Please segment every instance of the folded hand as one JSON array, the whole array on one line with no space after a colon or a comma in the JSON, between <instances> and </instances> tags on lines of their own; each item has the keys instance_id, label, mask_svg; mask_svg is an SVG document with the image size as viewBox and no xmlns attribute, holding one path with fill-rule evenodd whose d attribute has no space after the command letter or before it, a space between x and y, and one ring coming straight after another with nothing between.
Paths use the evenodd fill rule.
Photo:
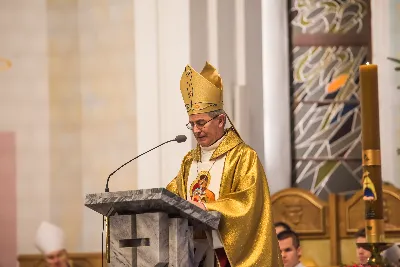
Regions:
<instances>
[{"instance_id":1,"label":"folded hand","mask_svg":"<svg viewBox=\"0 0 400 267\"><path fill-rule=\"evenodd\" d=\"M188 200L189 202L195 205L204 210L207 210L205 206L202 202L192 201L194 200Z\"/></svg>"}]
</instances>

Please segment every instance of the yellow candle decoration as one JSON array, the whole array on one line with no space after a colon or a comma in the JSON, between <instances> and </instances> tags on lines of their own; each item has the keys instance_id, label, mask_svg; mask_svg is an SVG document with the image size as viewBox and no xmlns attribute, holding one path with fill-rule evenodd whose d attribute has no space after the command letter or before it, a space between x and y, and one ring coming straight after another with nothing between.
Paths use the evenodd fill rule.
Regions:
<instances>
[{"instance_id":1,"label":"yellow candle decoration","mask_svg":"<svg viewBox=\"0 0 400 267\"><path fill-rule=\"evenodd\" d=\"M362 144L363 184L363 188L365 204L365 218L367 241L369 243L380 243L384 242L383 202L382 195L382 184L381 171L380 148L379 115L378 80L378 65L368 64L360 66L361 106L362 136Z\"/></svg>"}]
</instances>

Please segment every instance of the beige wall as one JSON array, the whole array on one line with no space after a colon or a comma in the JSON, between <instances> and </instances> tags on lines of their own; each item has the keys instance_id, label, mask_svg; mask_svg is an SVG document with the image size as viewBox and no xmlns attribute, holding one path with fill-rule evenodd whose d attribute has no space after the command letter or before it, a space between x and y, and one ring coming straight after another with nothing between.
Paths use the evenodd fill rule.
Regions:
<instances>
[{"instance_id":1,"label":"beige wall","mask_svg":"<svg viewBox=\"0 0 400 267\"><path fill-rule=\"evenodd\" d=\"M50 172L49 149L50 142L49 123L48 64L47 55L48 51L47 40L47 29L46 2L42 0L22 1L4 1L0 1L0 52L2 57L7 58L12 62L12 67L6 71L0 73L1 96L0 101L0 130L14 132L16 140L16 161L17 167L16 171L17 199L12 201L17 201L17 230L18 252L34 252L32 242L36 228L42 219L49 219L50 213Z\"/></svg>"},{"instance_id":2,"label":"beige wall","mask_svg":"<svg viewBox=\"0 0 400 267\"><path fill-rule=\"evenodd\" d=\"M0 266L12 266L15 261L14 255L17 253L17 219L16 188L16 142L15 133L11 132L0 132L0 175L1 179L0 210L0 234L1 237L0 242L0 250L3 255L0 258Z\"/></svg>"},{"instance_id":3,"label":"beige wall","mask_svg":"<svg viewBox=\"0 0 400 267\"><path fill-rule=\"evenodd\" d=\"M81 116L81 151L82 177L80 184L82 189L81 197L88 193L104 192L107 176L119 166L137 154L135 89L134 85L133 4L130 0L112 1L79 1L78 9L79 19L80 76ZM101 236L102 224L100 215L86 208L82 208L82 243L81 251L99 251L101 247ZM135 164L131 164L118 171L110 180L110 191L136 189L136 173Z\"/></svg>"},{"instance_id":4,"label":"beige wall","mask_svg":"<svg viewBox=\"0 0 400 267\"><path fill-rule=\"evenodd\" d=\"M187 118L178 87L181 72L189 60L189 23L188 2L184 0L175 1L168 5L159 0L145 1L52 0L18 1L0 0L0 58L10 59L13 68L1 72L0 131L15 133L16 159L16 195L13 200L17 206L17 254L38 253L33 243L36 230L42 220L48 220L62 227L66 233L67 250L82 252L101 251L102 216L83 206L85 194L104 191L107 176L118 167L136 155L180 134L190 134L185 125ZM192 147L191 141L181 144L170 145L121 169L110 180L110 191L137 189L138 185L156 187L163 186L176 175L183 155ZM146 171L138 178L137 165ZM149 42L146 38L152 34L155 42ZM181 28L173 27L177 22Z\"/></svg>"},{"instance_id":5,"label":"beige wall","mask_svg":"<svg viewBox=\"0 0 400 267\"><path fill-rule=\"evenodd\" d=\"M76 216L82 214L82 185L81 132L82 126L81 119L82 115L81 100L80 71L79 36L77 9L78 1L48 0L46 4L47 14L47 32L49 85L48 90L49 95L50 159L50 219L56 224L63 228L67 237L66 243L69 248L79 249L81 244L80 239L82 232L81 226L82 222L82 216Z\"/></svg>"},{"instance_id":6,"label":"beige wall","mask_svg":"<svg viewBox=\"0 0 400 267\"><path fill-rule=\"evenodd\" d=\"M330 266L331 261L330 254L330 241L328 240L302 240L301 243L302 258L305 260L311 261L312 260L318 266Z\"/></svg>"},{"instance_id":7,"label":"beige wall","mask_svg":"<svg viewBox=\"0 0 400 267\"><path fill-rule=\"evenodd\" d=\"M106 1L66 1L58 0L11 1L1 0L0 5L0 56L9 59L13 67L0 73L1 93L0 131L16 133L16 148L17 222L18 253L38 253L33 244L35 232L41 220L48 220L61 226L66 232L68 249L72 251L101 251L101 216L83 207L85 193L103 192L108 174L136 154L135 97L134 79L133 12L132 1L120 1L116 4ZM114 176L110 186L112 190L136 189L135 163L124 168Z\"/></svg>"}]
</instances>

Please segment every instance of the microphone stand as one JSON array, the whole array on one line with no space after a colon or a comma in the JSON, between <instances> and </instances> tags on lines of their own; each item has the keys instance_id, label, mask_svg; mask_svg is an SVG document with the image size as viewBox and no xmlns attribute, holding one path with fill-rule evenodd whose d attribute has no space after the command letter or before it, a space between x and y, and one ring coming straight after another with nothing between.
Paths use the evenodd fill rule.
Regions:
<instances>
[{"instance_id":1,"label":"microphone stand","mask_svg":"<svg viewBox=\"0 0 400 267\"><path fill-rule=\"evenodd\" d=\"M110 174L107 179L105 190L105 192L109 192L109 188L108 186L110 177L120 169L129 163L141 156L161 146L167 143L174 141L177 141L174 139L165 142L149 150L135 157L122 165Z\"/></svg>"},{"instance_id":2,"label":"microphone stand","mask_svg":"<svg viewBox=\"0 0 400 267\"><path fill-rule=\"evenodd\" d=\"M105 220L106 236L106 257L107 263L110 263L110 228L109 221L110 223L109 216L106 216L104 221L103 219L103 225Z\"/></svg>"},{"instance_id":3,"label":"microphone stand","mask_svg":"<svg viewBox=\"0 0 400 267\"><path fill-rule=\"evenodd\" d=\"M103 218L102 245L102 267L103 267L104 257L103 258L104 248L104 228L106 228L106 257L107 263L110 263L110 233L109 216L104 216L103 214ZM109 192L109 188L108 186L110 178L110 177L120 169L129 163L141 156L165 144L173 141L184 142L186 139L182 141L177 140L178 136L177 138L167 141L143 153L135 157L122 165L114 171L108 176L105 188L105 192Z\"/></svg>"},{"instance_id":4,"label":"microphone stand","mask_svg":"<svg viewBox=\"0 0 400 267\"><path fill-rule=\"evenodd\" d=\"M104 214L102 217L102 230L101 245L101 258L102 258L101 260L102 264L101 266L103 267L104 265L103 266L104 262L104 223L105 219L104 218Z\"/></svg>"}]
</instances>

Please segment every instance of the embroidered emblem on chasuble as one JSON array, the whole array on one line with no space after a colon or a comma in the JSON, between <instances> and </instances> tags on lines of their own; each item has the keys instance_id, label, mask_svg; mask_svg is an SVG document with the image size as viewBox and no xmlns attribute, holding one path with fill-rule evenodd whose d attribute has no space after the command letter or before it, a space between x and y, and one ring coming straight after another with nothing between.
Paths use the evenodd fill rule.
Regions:
<instances>
[{"instance_id":1,"label":"embroidered emblem on chasuble","mask_svg":"<svg viewBox=\"0 0 400 267\"><path fill-rule=\"evenodd\" d=\"M222 138L214 144L207 148L203 148L199 153L203 161L199 158L199 161L194 160L191 165L188 177L187 186L187 198L191 200L199 202L208 203L218 200L223 170L225 162L226 155L223 155L215 159L210 160L214 152L224 138Z\"/></svg>"},{"instance_id":2,"label":"embroidered emblem on chasuble","mask_svg":"<svg viewBox=\"0 0 400 267\"><path fill-rule=\"evenodd\" d=\"M208 189L211 180L211 176L209 171L200 171L196 178L190 186L190 196L191 200L199 202L204 202L215 201L215 193Z\"/></svg>"}]
</instances>

